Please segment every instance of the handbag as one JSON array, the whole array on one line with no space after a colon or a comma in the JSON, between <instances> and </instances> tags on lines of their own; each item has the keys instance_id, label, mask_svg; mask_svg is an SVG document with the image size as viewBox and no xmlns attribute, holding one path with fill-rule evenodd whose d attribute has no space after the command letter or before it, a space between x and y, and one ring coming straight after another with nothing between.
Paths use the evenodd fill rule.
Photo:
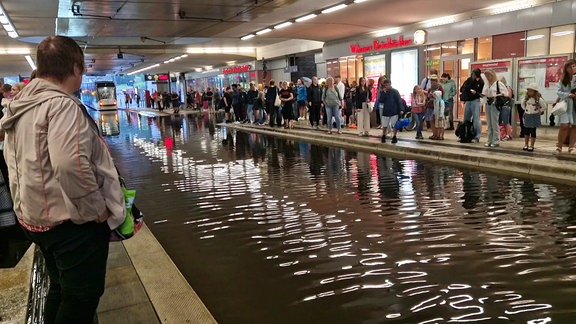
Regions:
<instances>
[{"instance_id":1,"label":"handbag","mask_svg":"<svg viewBox=\"0 0 576 324\"><path fill-rule=\"evenodd\" d=\"M277 94L275 98L274 105L274 106L279 107L281 106L282 102L280 99L280 96L278 92L277 93Z\"/></svg>"},{"instance_id":2,"label":"handbag","mask_svg":"<svg viewBox=\"0 0 576 324\"><path fill-rule=\"evenodd\" d=\"M508 97L500 96L496 96L495 99L495 106L499 111L505 106L509 104L509 99ZM496 81L497 85L497 94L501 94L501 93L499 89L499 81Z\"/></svg>"},{"instance_id":3,"label":"handbag","mask_svg":"<svg viewBox=\"0 0 576 324\"><path fill-rule=\"evenodd\" d=\"M136 193L136 190L131 189L127 189L123 178L119 177L122 192L124 197L126 212L126 217L123 223L119 227L112 231L110 238L110 241L119 241L128 239L135 235L140 229L144 223L143 218L144 216L136 206L135 207L134 201Z\"/></svg>"},{"instance_id":4,"label":"handbag","mask_svg":"<svg viewBox=\"0 0 576 324\"><path fill-rule=\"evenodd\" d=\"M554 105L551 111L551 114L557 116L563 114L567 112L567 102L566 100L562 100L560 101Z\"/></svg>"},{"instance_id":5,"label":"handbag","mask_svg":"<svg viewBox=\"0 0 576 324\"><path fill-rule=\"evenodd\" d=\"M369 102L363 102L362 105L362 109L366 109L370 112L374 111L373 110L373 107L371 103Z\"/></svg>"}]
</instances>

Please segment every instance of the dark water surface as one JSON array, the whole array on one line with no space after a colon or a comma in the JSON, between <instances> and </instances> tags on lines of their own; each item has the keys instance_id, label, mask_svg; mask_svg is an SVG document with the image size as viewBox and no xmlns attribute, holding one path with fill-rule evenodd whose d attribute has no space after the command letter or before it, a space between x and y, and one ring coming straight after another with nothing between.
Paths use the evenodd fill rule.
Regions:
<instances>
[{"instance_id":1,"label":"dark water surface","mask_svg":"<svg viewBox=\"0 0 576 324\"><path fill-rule=\"evenodd\" d=\"M576 323L576 218L575 189L475 171L313 145L215 127L213 118L192 116L155 118L119 111L120 135L108 138L111 149L129 185L137 189L137 203L145 214L148 225L181 271L220 323L438 323L457 322Z\"/></svg>"}]
</instances>

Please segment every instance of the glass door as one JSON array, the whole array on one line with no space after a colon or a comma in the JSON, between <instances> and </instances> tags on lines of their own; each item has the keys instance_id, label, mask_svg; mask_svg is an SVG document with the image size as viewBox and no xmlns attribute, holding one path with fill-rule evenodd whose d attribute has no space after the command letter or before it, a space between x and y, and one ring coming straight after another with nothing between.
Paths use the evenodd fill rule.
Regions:
<instances>
[{"instance_id":1,"label":"glass door","mask_svg":"<svg viewBox=\"0 0 576 324\"><path fill-rule=\"evenodd\" d=\"M442 70L441 74L448 73L455 82L456 88L456 95L454 99L454 104L452 108L454 115L454 120L462 120L464 115L464 107L463 103L459 99L459 90L461 86L466 80L470 75L470 64L473 60L473 54L469 54L467 55L458 55L447 57L443 57L441 60L441 66Z\"/></svg>"}]
</instances>

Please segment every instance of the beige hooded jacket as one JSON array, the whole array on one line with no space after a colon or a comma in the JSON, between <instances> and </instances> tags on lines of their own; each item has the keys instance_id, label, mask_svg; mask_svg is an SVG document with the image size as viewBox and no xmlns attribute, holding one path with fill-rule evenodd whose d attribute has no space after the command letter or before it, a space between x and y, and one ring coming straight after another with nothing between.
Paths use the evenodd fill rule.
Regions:
<instances>
[{"instance_id":1,"label":"beige hooded jacket","mask_svg":"<svg viewBox=\"0 0 576 324\"><path fill-rule=\"evenodd\" d=\"M34 79L18 94L8 106L7 112L0 122L0 127L6 131L4 154L8 167L11 192L14 204L14 210L21 224L31 231L46 231L63 222L69 220L76 224L94 221L100 222L107 221L111 230L116 228L125 220L125 206L116 168L106 145L99 135L97 127L84 111L79 100L66 93L51 82L41 79Z\"/></svg>"}]
</instances>

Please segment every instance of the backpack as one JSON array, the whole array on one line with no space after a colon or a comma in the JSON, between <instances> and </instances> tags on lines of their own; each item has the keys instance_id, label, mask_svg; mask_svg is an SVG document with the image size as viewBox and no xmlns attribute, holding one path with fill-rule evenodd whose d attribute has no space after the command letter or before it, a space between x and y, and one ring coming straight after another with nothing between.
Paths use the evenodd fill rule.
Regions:
<instances>
[{"instance_id":1,"label":"backpack","mask_svg":"<svg viewBox=\"0 0 576 324\"><path fill-rule=\"evenodd\" d=\"M470 92L468 88L468 83L469 79L467 79L460 88L459 91L460 91L460 95L459 97L460 101L464 102L466 101L470 101Z\"/></svg>"},{"instance_id":2,"label":"backpack","mask_svg":"<svg viewBox=\"0 0 576 324\"><path fill-rule=\"evenodd\" d=\"M465 121L462 123L460 123L455 132L455 135L460 139L460 143L471 143L475 136L475 131L473 125L471 121Z\"/></svg>"}]
</instances>

